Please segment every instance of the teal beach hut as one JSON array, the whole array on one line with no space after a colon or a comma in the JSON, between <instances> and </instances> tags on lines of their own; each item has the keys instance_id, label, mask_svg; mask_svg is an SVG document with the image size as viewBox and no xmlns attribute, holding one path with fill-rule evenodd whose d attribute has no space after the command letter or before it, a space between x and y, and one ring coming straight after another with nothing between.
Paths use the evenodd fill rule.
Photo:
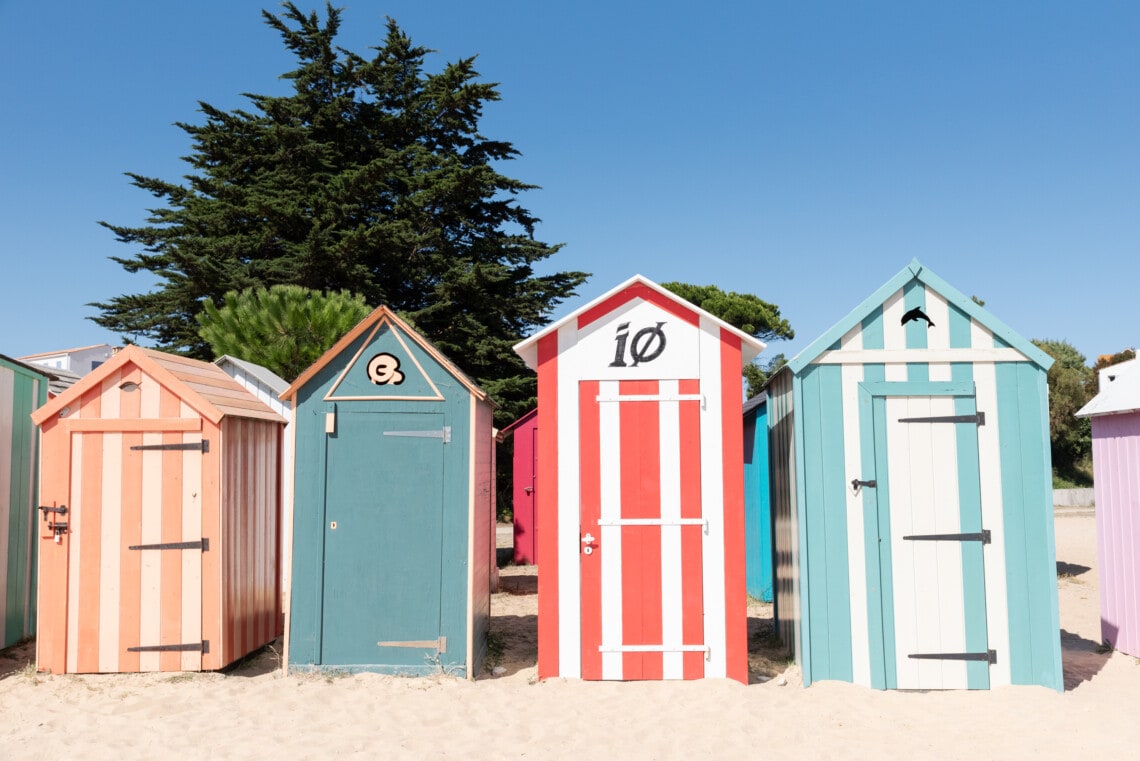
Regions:
<instances>
[{"instance_id":1,"label":"teal beach hut","mask_svg":"<svg viewBox=\"0 0 1140 761\"><path fill-rule=\"evenodd\" d=\"M743 407L744 420L743 431L745 510L746 588L749 596L766 602L773 602L773 556L769 487L769 459L767 413L767 393L762 392L746 402Z\"/></svg>"},{"instance_id":2,"label":"teal beach hut","mask_svg":"<svg viewBox=\"0 0 1140 761\"><path fill-rule=\"evenodd\" d=\"M766 383L775 556L775 610L780 638L792 644L806 684L825 679L847 681L882 689L980 689L1017 683L1063 689L1056 576L1046 375L1052 359L917 261L912 261L779 371Z\"/></svg>"},{"instance_id":3,"label":"teal beach hut","mask_svg":"<svg viewBox=\"0 0 1140 761\"><path fill-rule=\"evenodd\" d=\"M7 647L34 633L36 620L35 599L35 533L38 529L37 499L39 438L37 429L29 415L47 401L49 374L0 354L0 648Z\"/></svg>"},{"instance_id":4,"label":"teal beach hut","mask_svg":"<svg viewBox=\"0 0 1140 761\"><path fill-rule=\"evenodd\" d=\"M486 394L393 311L380 306L304 372L280 396L292 403L294 440L293 505L285 524L291 528L291 582L286 618L285 660L288 668L362 671L414 675L443 671L475 678L485 657L494 546L494 445L491 403Z\"/></svg>"}]
</instances>

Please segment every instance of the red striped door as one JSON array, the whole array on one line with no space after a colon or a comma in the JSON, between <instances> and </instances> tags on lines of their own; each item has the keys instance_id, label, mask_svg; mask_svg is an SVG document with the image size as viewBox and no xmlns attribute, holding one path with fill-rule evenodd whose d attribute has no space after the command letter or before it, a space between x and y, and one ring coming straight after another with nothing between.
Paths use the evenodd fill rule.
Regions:
<instances>
[{"instance_id":1,"label":"red striped door","mask_svg":"<svg viewBox=\"0 0 1140 761\"><path fill-rule=\"evenodd\" d=\"M701 510L700 382L695 380L589 381L580 383L580 477L582 672L583 679L692 679L704 676L705 645L704 638L702 537L705 527Z\"/></svg>"}]
</instances>

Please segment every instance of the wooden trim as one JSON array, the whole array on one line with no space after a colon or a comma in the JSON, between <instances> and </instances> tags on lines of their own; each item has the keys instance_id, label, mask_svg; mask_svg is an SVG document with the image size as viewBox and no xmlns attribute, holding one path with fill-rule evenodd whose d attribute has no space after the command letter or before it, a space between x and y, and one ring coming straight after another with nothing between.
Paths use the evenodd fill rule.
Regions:
<instances>
[{"instance_id":1,"label":"wooden trim","mask_svg":"<svg viewBox=\"0 0 1140 761\"><path fill-rule=\"evenodd\" d=\"M64 419L65 430L71 432L196 432L202 430L202 418L189 418L122 419L82 418Z\"/></svg>"},{"instance_id":2,"label":"wooden trim","mask_svg":"<svg viewBox=\"0 0 1140 761\"><path fill-rule=\"evenodd\" d=\"M896 364L919 363L984 363L1007 362L1029 362L1033 361L1017 350L1010 348L952 348L950 349L892 349L832 350L823 352L810 364L823 365L846 364Z\"/></svg>"}]
</instances>

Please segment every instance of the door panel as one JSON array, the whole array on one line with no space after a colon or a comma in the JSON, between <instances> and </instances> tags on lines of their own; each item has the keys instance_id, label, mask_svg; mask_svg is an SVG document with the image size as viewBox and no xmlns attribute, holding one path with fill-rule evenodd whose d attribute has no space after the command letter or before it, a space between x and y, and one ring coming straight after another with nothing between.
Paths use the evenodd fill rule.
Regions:
<instances>
[{"instance_id":1,"label":"door panel","mask_svg":"<svg viewBox=\"0 0 1140 761\"><path fill-rule=\"evenodd\" d=\"M372 664L422 666L436 656L440 632L443 483L443 438L432 434L444 430L442 413L339 412L335 432L327 437L326 472L325 537L321 664L328 665Z\"/></svg>"}]
</instances>

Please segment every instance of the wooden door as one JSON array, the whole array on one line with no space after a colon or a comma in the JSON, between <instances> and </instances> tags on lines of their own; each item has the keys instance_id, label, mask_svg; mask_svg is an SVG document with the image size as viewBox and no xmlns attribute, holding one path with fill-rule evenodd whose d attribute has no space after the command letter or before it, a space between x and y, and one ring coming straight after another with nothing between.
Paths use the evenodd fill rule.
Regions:
<instances>
[{"instance_id":1,"label":"wooden door","mask_svg":"<svg viewBox=\"0 0 1140 761\"><path fill-rule=\"evenodd\" d=\"M327 437L321 663L325 665L375 665L424 667L448 647L441 639L441 620L444 420L443 414L340 411L335 432ZM465 647L464 643L451 643L451 647Z\"/></svg>"},{"instance_id":2,"label":"wooden door","mask_svg":"<svg viewBox=\"0 0 1140 761\"><path fill-rule=\"evenodd\" d=\"M701 507L700 398L698 380L646 381L586 381L580 383L580 534L582 678L616 680L702 678L707 650L704 639L702 541L705 526Z\"/></svg>"},{"instance_id":3,"label":"wooden door","mask_svg":"<svg viewBox=\"0 0 1140 761\"><path fill-rule=\"evenodd\" d=\"M887 498L887 525L880 525L880 537L889 538L889 553L882 564L891 581L883 584L884 608L893 614L893 626L888 625L883 637L894 637L885 645L896 679L887 685L904 689L985 688L989 685L988 668L993 656L987 645L983 547L989 536L982 528L977 446L978 417L973 397L927 396L888 397L876 408L875 427L885 433L886 452L878 452L878 496Z\"/></svg>"}]
</instances>

